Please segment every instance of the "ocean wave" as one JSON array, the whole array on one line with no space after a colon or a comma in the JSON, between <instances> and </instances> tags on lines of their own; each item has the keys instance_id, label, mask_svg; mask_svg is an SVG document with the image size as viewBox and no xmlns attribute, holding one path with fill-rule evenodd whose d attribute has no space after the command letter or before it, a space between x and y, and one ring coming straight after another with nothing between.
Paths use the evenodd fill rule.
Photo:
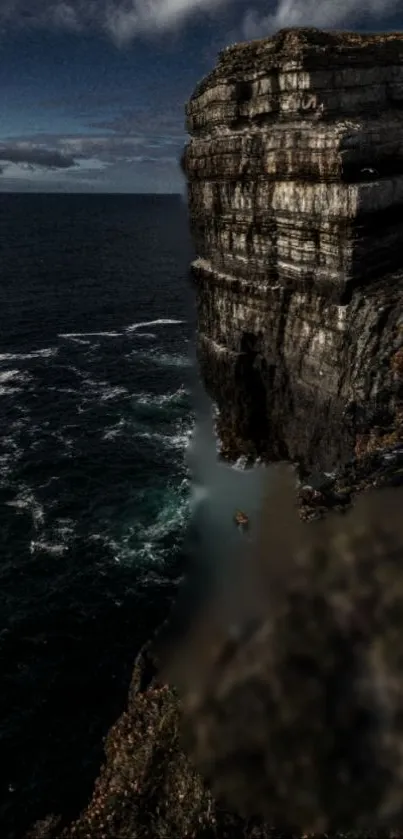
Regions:
<instances>
[{"instance_id":1,"label":"ocean wave","mask_svg":"<svg viewBox=\"0 0 403 839\"><path fill-rule=\"evenodd\" d=\"M28 353L6 353L0 354L0 361L13 361L28 360L42 358L52 358L56 356L58 352L58 348L53 347L51 348L45 348L40 350L36 350Z\"/></svg>"},{"instance_id":2,"label":"ocean wave","mask_svg":"<svg viewBox=\"0 0 403 839\"><path fill-rule=\"evenodd\" d=\"M15 383L19 385L24 384L32 380L32 376L28 373L19 369L11 369L0 372L0 384L3 386L9 382Z\"/></svg>"},{"instance_id":3,"label":"ocean wave","mask_svg":"<svg viewBox=\"0 0 403 839\"><path fill-rule=\"evenodd\" d=\"M147 351L134 349L124 355L125 359L133 358L140 359L164 368L178 368L189 369L194 367L194 361L190 354L173 354L155 351Z\"/></svg>"},{"instance_id":4,"label":"ocean wave","mask_svg":"<svg viewBox=\"0 0 403 839\"><path fill-rule=\"evenodd\" d=\"M26 384L32 380L32 376L28 373L19 369L13 369L11 370L6 370L0 373L0 395L4 395L8 396L12 394L23 393L23 387L21 386Z\"/></svg>"},{"instance_id":5,"label":"ocean wave","mask_svg":"<svg viewBox=\"0 0 403 839\"><path fill-rule=\"evenodd\" d=\"M86 346L91 346L92 342L83 338L75 336L69 335L60 335L57 337L62 337L69 340L75 344Z\"/></svg>"},{"instance_id":6,"label":"ocean wave","mask_svg":"<svg viewBox=\"0 0 403 839\"><path fill-rule=\"evenodd\" d=\"M44 525L45 519L45 512L44 508L35 497L33 490L29 487L22 487L13 500L4 503L8 506L16 509L30 512L33 525L36 530L40 529Z\"/></svg>"},{"instance_id":7,"label":"ocean wave","mask_svg":"<svg viewBox=\"0 0 403 839\"><path fill-rule=\"evenodd\" d=\"M149 429L135 431L138 438L150 441L154 444L158 444L167 449L175 449L184 452L187 448L193 433L193 427L183 427L178 424L171 434Z\"/></svg>"},{"instance_id":8,"label":"ocean wave","mask_svg":"<svg viewBox=\"0 0 403 839\"><path fill-rule=\"evenodd\" d=\"M153 320L134 323L126 327L126 332L129 333L135 332L145 327L153 326L174 325L179 325L185 323L185 321L177 319L163 318Z\"/></svg>"},{"instance_id":9,"label":"ocean wave","mask_svg":"<svg viewBox=\"0 0 403 839\"><path fill-rule=\"evenodd\" d=\"M57 337L65 339L70 339L74 341L80 341L80 339L84 339L87 337L121 337L123 333L114 330L108 331L70 333L59 333Z\"/></svg>"},{"instance_id":10,"label":"ocean wave","mask_svg":"<svg viewBox=\"0 0 403 839\"><path fill-rule=\"evenodd\" d=\"M144 534L144 542L153 542L160 540L168 535L174 530L178 530L184 526L188 518L190 504L189 491L189 482L188 478L184 478L178 487L168 487L165 496L163 505L153 524L147 527Z\"/></svg>"},{"instance_id":11,"label":"ocean wave","mask_svg":"<svg viewBox=\"0 0 403 839\"><path fill-rule=\"evenodd\" d=\"M190 355L179 355L163 353L156 353L152 355L152 359L160 366L167 367L173 367L190 368L194 366L194 362Z\"/></svg>"},{"instance_id":12,"label":"ocean wave","mask_svg":"<svg viewBox=\"0 0 403 839\"><path fill-rule=\"evenodd\" d=\"M31 540L29 547L31 554L33 554L39 551L43 552L48 554L61 555L65 552L68 546L62 543L58 543L54 544L43 540Z\"/></svg>"},{"instance_id":13,"label":"ocean wave","mask_svg":"<svg viewBox=\"0 0 403 839\"><path fill-rule=\"evenodd\" d=\"M160 503L160 508L152 523L145 526L140 523L137 530L138 546L133 552L130 538L122 541L117 554L121 562L139 562L147 568L162 564L167 560L170 549L166 545L175 534L182 535L189 520L190 507L189 480L186 476L178 485L168 485L164 491Z\"/></svg>"},{"instance_id":14,"label":"ocean wave","mask_svg":"<svg viewBox=\"0 0 403 839\"><path fill-rule=\"evenodd\" d=\"M181 403L183 399L189 396L189 392L182 384L176 391L165 393L167 394L153 394L149 392L143 392L133 395L136 405L149 407L163 407L174 404Z\"/></svg>"},{"instance_id":15,"label":"ocean wave","mask_svg":"<svg viewBox=\"0 0 403 839\"><path fill-rule=\"evenodd\" d=\"M102 436L102 440L113 440L120 436L123 430L126 426L126 420L122 417L116 424L112 426L105 430Z\"/></svg>"},{"instance_id":16,"label":"ocean wave","mask_svg":"<svg viewBox=\"0 0 403 839\"><path fill-rule=\"evenodd\" d=\"M101 401L103 402L111 400L129 394L128 388L121 386L110 386L108 390L101 395Z\"/></svg>"},{"instance_id":17,"label":"ocean wave","mask_svg":"<svg viewBox=\"0 0 403 839\"><path fill-rule=\"evenodd\" d=\"M173 448L183 450L187 450L193 435L194 430L193 425L184 427L180 426L182 427L177 427L173 435L170 435L168 445Z\"/></svg>"},{"instance_id":18,"label":"ocean wave","mask_svg":"<svg viewBox=\"0 0 403 839\"><path fill-rule=\"evenodd\" d=\"M16 376L20 376L20 370L16 369L17 370L9 370L2 372L0 372L0 383L4 383L11 380L15 379Z\"/></svg>"},{"instance_id":19,"label":"ocean wave","mask_svg":"<svg viewBox=\"0 0 403 839\"><path fill-rule=\"evenodd\" d=\"M98 381L88 378L83 380L83 388L81 392L81 400L77 407L77 412L81 414L92 410L94 405L94 399L98 403L106 403L118 399L127 398L131 395L127 387L121 386L116 386L104 381Z\"/></svg>"}]
</instances>

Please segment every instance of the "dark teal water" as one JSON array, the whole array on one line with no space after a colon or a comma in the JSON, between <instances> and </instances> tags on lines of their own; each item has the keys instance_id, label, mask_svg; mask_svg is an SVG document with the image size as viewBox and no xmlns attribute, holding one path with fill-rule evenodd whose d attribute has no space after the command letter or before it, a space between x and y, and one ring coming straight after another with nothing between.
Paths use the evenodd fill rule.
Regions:
<instances>
[{"instance_id":1,"label":"dark teal water","mask_svg":"<svg viewBox=\"0 0 403 839\"><path fill-rule=\"evenodd\" d=\"M0 652L1 676L0 711L0 836L16 837L34 820L50 812L75 813L85 801L102 758L102 737L123 708L134 654L167 613L185 565L183 539L189 517L189 480L184 453L194 422L191 394L195 373L193 361L194 303L188 273L191 252L185 208L179 197L118 196L0 195Z\"/></svg>"}]
</instances>

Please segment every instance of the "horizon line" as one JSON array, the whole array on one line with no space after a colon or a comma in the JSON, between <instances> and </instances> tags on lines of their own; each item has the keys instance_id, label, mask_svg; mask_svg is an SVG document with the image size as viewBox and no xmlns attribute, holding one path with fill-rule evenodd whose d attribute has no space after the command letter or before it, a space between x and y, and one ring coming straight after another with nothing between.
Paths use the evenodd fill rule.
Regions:
<instances>
[{"instance_id":1,"label":"horizon line","mask_svg":"<svg viewBox=\"0 0 403 839\"><path fill-rule=\"evenodd\" d=\"M87 196L103 196L107 195L120 196L130 196L143 197L147 196L154 197L182 197L182 192L173 192L163 193L159 192L155 193L151 192L128 192L110 191L106 192L98 191L81 192L83 191L57 190L46 191L44 190L0 190L0 196L7 195L42 195L46 196L53 195L64 195Z\"/></svg>"}]
</instances>

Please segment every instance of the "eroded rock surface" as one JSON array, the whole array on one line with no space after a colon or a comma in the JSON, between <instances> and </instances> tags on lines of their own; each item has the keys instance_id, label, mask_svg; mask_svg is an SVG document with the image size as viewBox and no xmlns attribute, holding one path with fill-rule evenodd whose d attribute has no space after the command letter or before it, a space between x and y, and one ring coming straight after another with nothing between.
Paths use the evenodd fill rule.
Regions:
<instances>
[{"instance_id":1,"label":"eroded rock surface","mask_svg":"<svg viewBox=\"0 0 403 839\"><path fill-rule=\"evenodd\" d=\"M403 226L403 34L364 35L303 30L282 30L271 38L230 47L222 52L215 70L198 85L187 107L187 123L191 138L182 160L187 178L191 224L198 256L192 267L197 286L199 330L199 358L204 381L219 410L217 426L224 456L261 455L270 460L294 458L307 467L330 467L351 454L358 438L374 426L389 431L402 398L402 378L393 362L403 343L403 262L401 242Z\"/></svg>"}]
</instances>

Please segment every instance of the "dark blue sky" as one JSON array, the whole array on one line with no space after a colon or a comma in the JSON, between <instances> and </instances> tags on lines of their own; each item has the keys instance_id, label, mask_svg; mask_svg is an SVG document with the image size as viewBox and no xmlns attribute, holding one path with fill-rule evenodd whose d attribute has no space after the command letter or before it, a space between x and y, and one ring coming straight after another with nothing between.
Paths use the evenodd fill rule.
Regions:
<instances>
[{"instance_id":1,"label":"dark blue sky","mask_svg":"<svg viewBox=\"0 0 403 839\"><path fill-rule=\"evenodd\" d=\"M211 69L221 48L236 41L261 36L287 25L316 25L331 28L403 28L403 0L254 0L69 0L0 0L0 191L27 191L182 192L183 186L178 161L186 137L184 129L184 104L199 79Z\"/></svg>"}]
</instances>

